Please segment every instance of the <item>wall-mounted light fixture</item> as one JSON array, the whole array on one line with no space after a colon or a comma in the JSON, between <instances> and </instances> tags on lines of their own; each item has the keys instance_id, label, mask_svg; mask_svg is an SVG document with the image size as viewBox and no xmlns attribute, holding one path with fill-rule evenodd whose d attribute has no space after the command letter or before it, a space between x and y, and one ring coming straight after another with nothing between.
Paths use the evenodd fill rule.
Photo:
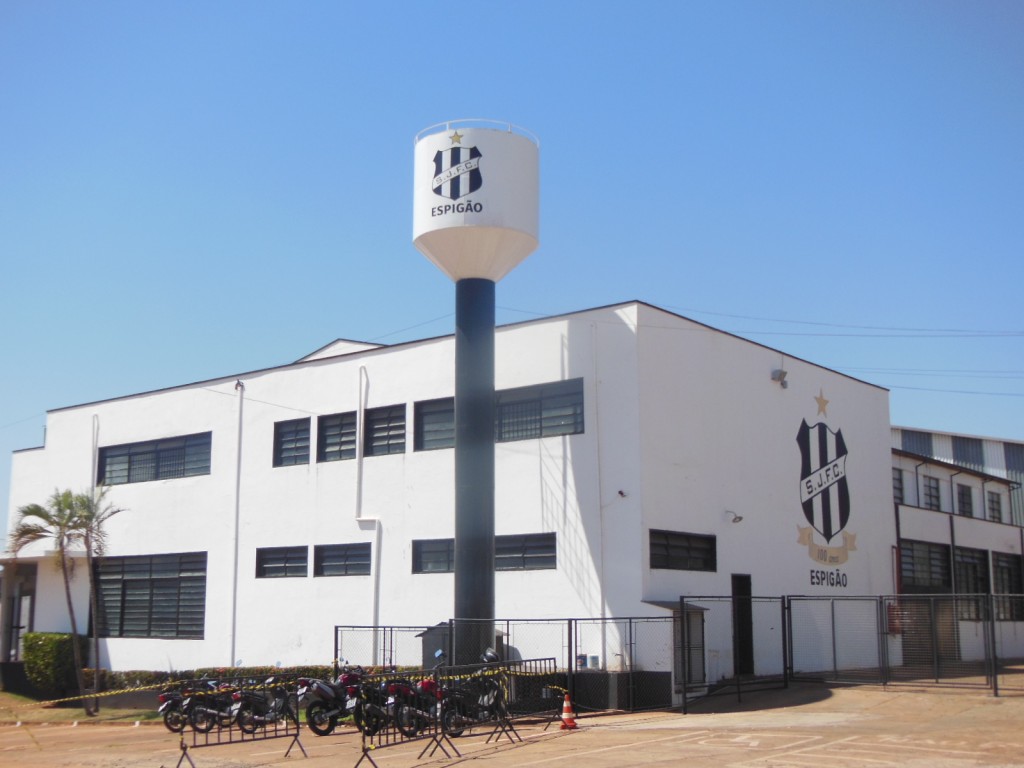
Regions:
<instances>
[{"instance_id":1,"label":"wall-mounted light fixture","mask_svg":"<svg viewBox=\"0 0 1024 768\"><path fill-rule=\"evenodd\" d=\"M783 389L788 388L788 383L786 379L788 372L785 370L780 368L772 371L771 379L779 384Z\"/></svg>"},{"instance_id":2,"label":"wall-mounted light fixture","mask_svg":"<svg viewBox=\"0 0 1024 768\"><path fill-rule=\"evenodd\" d=\"M738 523L744 520L743 515L739 515L733 511L727 510L726 513L727 515L732 516L730 522L734 523Z\"/></svg>"}]
</instances>

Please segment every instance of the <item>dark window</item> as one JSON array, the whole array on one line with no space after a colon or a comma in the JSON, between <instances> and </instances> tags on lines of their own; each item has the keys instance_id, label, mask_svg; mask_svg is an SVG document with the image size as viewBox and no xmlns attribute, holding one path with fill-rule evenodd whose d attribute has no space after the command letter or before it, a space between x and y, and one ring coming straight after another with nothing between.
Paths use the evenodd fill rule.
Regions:
<instances>
[{"instance_id":1,"label":"dark window","mask_svg":"<svg viewBox=\"0 0 1024 768\"><path fill-rule=\"evenodd\" d=\"M1024 444L1012 443L1004 443L1004 458L1008 480L1015 484L1011 486L1008 509L1010 518L1008 521L1019 525L1023 522L1021 518L1024 507Z\"/></svg>"},{"instance_id":2,"label":"dark window","mask_svg":"<svg viewBox=\"0 0 1024 768\"><path fill-rule=\"evenodd\" d=\"M583 379L575 379L513 389L502 390L496 394L495 439L499 442L504 442L551 436L579 434L584 432L584 410Z\"/></svg>"},{"instance_id":3,"label":"dark window","mask_svg":"<svg viewBox=\"0 0 1024 768\"><path fill-rule=\"evenodd\" d=\"M274 432L273 466L277 467L304 464L309 464L310 448L310 417L291 420L276 422Z\"/></svg>"},{"instance_id":4,"label":"dark window","mask_svg":"<svg viewBox=\"0 0 1024 768\"><path fill-rule=\"evenodd\" d=\"M314 577L358 575L366 575L371 573L371 544L367 542L360 543L329 545L314 545L314 566L313 573Z\"/></svg>"},{"instance_id":5,"label":"dark window","mask_svg":"<svg viewBox=\"0 0 1024 768\"><path fill-rule=\"evenodd\" d=\"M453 447L455 430L454 421L454 398L444 398L433 400L416 402L414 415L415 425L414 450L419 451Z\"/></svg>"},{"instance_id":6,"label":"dark window","mask_svg":"<svg viewBox=\"0 0 1024 768\"><path fill-rule=\"evenodd\" d=\"M982 439L974 438L953 435L952 439L953 455L953 461L957 464L968 467L980 472L984 471L985 465Z\"/></svg>"},{"instance_id":7,"label":"dark window","mask_svg":"<svg viewBox=\"0 0 1024 768\"><path fill-rule=\"evenodd\" d=\"M717 558L716 553L717 545L715 536L658 530L650 530L650 567L660 569L687 570L716 572L717 568Z\"/></svg>"},{"instance_id":8,"label":"dark window","mask_svg":"<svg viewBox=\"0 0 1024 768\"><path fill-rule=\"evenodd\" d=\"M973 498L972 489L969 485L961 484L957 484L957 513L962 516L969 517L973 517Z\"/></svg>"},{"instance_id":9,"label":"dark window","mask_svg":"<svg viewBox=\"0 0 1024 768\"><path fill-rule=\"evenodd\" d=\"M904 500L903 471L898 468L892 468L892 477L894 501L897 504L902 504Z\"/></svg>"},{"instance_id":10,"label":"dark window","mask_svg":"<svg viewBox=\"0 0 1024 768\"><path fill-rule=\"evenodd\" d=\"M956 546L954 553L954 560L956 591L960 595L987 595L990 591L988 553L984 550ZM985 616L983 599L976 597L958 597L957 601L959 618L963 620L980 620Z\"/></svg>"},{"instance_id":11,"label":"dark window","mask_svg":"<svg viewBox=\"0 0 1024 768\"><path fill-rule=\"evenodd\" d=\"M1001 497L999 493L994 491L987 491L987 513L989 521L1003 522Z\"/></svg>"},{"instance_id":12,"label":"dark window","mask_svg":"<svg viewBox=\"0 0 1024 768\"><path fill-rule=\"evenodd\" d=\"M374 408L366 410L365 419L364 454L368 456L385 455L405 452L406 419L406 406L398 405Z\"/></svg>"},{"instance_id":13,"label":"dark window","mask_svg":"<svg viewBox=\"0 0 1024 768\"><path fill-rule=\"evenodd\" d=\"M281 547L261 548L256 550L256 578L307 577L308 548L304 546L292 546L290 547Z\"/></svg>"},{"instance_id":14,"label":"dark window","mask_svg":"<svg viewBox=\"0 0 1024 768\"><path fill-rule=\"evenodd\" d=\"M1005 621L1019 621L1024 620L1024 600L1021 596L1024 591L1024 576L1020 555L996 552L992 552L993 592L999 595L1012 595L1012 597L996 597L994 601L995 605L995 619Z\"/></svg>"},{"instance_id":15,"label":"dark window","mask_svg":"<svg viewBox=\"0 0 1024 768\"><path fill-rule=\"evenodd\" d=\"M909 540L900 540L900 561L901 591L909 593L949 593L952 588L949 547L948 545Z\"/></svg>"},{"instance_id":16,"label":"dark window","mask_svg":"<svg viewBox=\"0 0 1024 768\"><path fill-rule=\"evenodd\" d=\"M177 478L210 474L212 433L208 432L178 437L99 448L98 473L97 481L101 484L111 485Z\"/></svg>"},{"instance_id":17,"label":"dark window","mask_svg":"<svg viewBox=\"0 0 1024 768\"><path fill-rule=\"evenodd\" d=\"M923 456L932 456L932 433L903 429L901 433L901 446L903 450Z\"/></svg>"},{"instance_id":18,"label":"dark window","mask_svg":"<svg viewBox=\"0 0 1024 768\"><path fill-rule=\"evenodd\" d=\"M134 637L202 639L204 635L207 552L123 557L106 557L96 560L94 567L98 591L97 622L98 634L105 637Z\"/></svg>"},{"instance_id":19,"label":"dark window","mask_svg":"<svg viewBox=\"0 0 1024 768\"><path fill-rule=\"evenodd\" d=\"M923 506L928 509L939 511L941 509L940 490L938 478L928 476L924 476L923 481L924 501Z\"/></svg>"},{"instance_id":20,"label":"dark window","mask_svg":"<svg viewBox=\"0 0 1024 768\"><path fill-rule=\"evenodd\" d=\"M556 568L556 533L549 533L518 535L504 535L495 537L495 567L496 571L551 569Z\"/></svg>"},{"instance_id":21,"label":"dark window","mask_svg":"<svg viewBox=\"0 0 1024 768\"><path fill-rule=\"evenodd\" d=\"M433 539L431 540L413 540L413 556L412 573L429 573L454 572L454 539Z\"/></svg>"},{"instance_id":22,"label":"dark window","mask_svg":"<svg viewBox=\"0 0 1024 768\"><path fill-rule=\"evenodd\" d=\"M541 534L495 536L495 571L551 569L556 568L556 533L543 533ZM413 573L450 572L454 571L454 539L413 540Z\"/></svg>"},{"instance_id":23,"label":"dark window","mask_svg":"<svg viewBox=\"0 0 1024 768\"><path fill-rule=\"evenodd\" d=\"M318 416L317 455L317 462L324 462L356 458L356 412L351 412L337 414Z\"/></svg>"}]
</instances>

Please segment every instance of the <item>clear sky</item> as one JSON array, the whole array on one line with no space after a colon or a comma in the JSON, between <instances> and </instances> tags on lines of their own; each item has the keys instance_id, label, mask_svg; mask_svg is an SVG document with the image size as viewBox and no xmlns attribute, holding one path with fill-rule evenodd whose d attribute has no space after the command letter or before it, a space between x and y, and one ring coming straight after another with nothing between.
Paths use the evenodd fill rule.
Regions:
<instances>
[{"instance_id":1,"label":"clear sky","mask_svg":"<svg viewBox=\"0 0 1024 768\"><path fill-rule=\"evenodd\" d=\"M411 244L413 137L423 128L452 118L495 118L526 127L541 140L541 246L497 287L499 324L637 298L890 389L893 424L1024 441L1024 4L1020 0L684 1L349 2L1 0L0 22L0 523L8 501L10 451L42 444L46 410L292 362L337 337L389 343L449 333L453 329L454 288Z\"/></svg>"}]
</instances>

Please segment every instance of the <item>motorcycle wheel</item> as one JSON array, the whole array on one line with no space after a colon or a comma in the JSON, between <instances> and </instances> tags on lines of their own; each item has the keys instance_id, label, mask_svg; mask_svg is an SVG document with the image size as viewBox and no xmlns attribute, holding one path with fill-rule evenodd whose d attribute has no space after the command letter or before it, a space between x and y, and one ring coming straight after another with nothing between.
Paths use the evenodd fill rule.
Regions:
<instances>
[{"instance_id":1,"label":"motorcycle wheel","mask_svg":"<svg viewBox=\"0 0 1024 768\"><path fill-rule=\"evenodd\" d=\"M357 728L366 736L372 737L382 729L385 723L384 718L379 714L369 711L360 700L357 704L353 717Z\"/></svg>"},{"instance_id":2,"label":"motorcycle wheel","mask_svg":"<svg viewBox=\"0 0 1024 768\"><path fill-rule=\"evenodd\" d=\"M256 716L255 712L251 704L247 703L243 703L240 707L237 713L236 721L240 730L247 734L252 734L256 732L258 726L255 720Z\"/></svg>"},{"instance_id":3,"label":"motorcycle wheel","mask_svg":"<svg viewBox=\"0 0 1024 768\"><path fill-rule=\"evenodd\" d=\"M198 707L191 710L189 714L189 718L192 728L196 731L202 733L207 733L212 730L217 720L216 715L208 710L204 707Z\"/></svg>"},{"instance_id":4,"label":"motorcycle wheel","mask_svg":"<svg viewBox=\"0 0 1024 768\"><path fill-rule=\"evenodd\" d=\"M333 732L337 724L338 719L336 715L328 715L330 709L326 703L322 701L313 701L308 706L306 710L306 721L309 728L313 733L319 736L326 736Z\"/></svg>"},{"instance_id":5,"label":"motorcycle wheel","mask_svg":"<svg viewBox=\"0 0 1024 768\"><path fill-rule=\"evenodd\" d=\"M442 731L449 736L456 738L462 736L466 729L466 719L462 709L461 705L448 704L444 704L442 708L441 721Z\"/></svg>"},{"instance_id":6,"label":"motorcycle wheel","mask_svg":"<svg viewBox=\"0 0 1024 768\"><path fill-rule=\"evenodd\" d=\"M188 721L187 717L181 709L176 707L165 711L163 715L163 721L166 728L170 731L175 733L179 733L183 731Z\"/></svg>"},{"instance_id":7,"label":"motorcycle wheel","mask_svg":"<svg viewBox=\"0 0 1024 768\"><path fill-rule=\"evenodd\" d=\"M413 707L405 703L400 702L396 702L395 707L394 718L397 727L404 737L411 738L415 737L420 730L421 722Z\"/></svg>"}]
</instances>

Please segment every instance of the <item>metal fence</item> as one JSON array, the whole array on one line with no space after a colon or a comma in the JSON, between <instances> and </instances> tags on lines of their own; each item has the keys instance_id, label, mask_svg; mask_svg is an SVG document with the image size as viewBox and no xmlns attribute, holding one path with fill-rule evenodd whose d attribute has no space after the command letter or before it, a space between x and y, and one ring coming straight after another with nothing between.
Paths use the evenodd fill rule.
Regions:
<instances>
[{"instance_id":1,"label":"metal fence","mask_svg":"<svg viewBox=\"0 0 1024 768\"><path fill-rule=\"evenodd\" d=\"M676 707L686 712L688 701L717 694L742 695L750 690L787 686L790 679L895 685L950 686L992 690L995 694L1024 692L1024 595L904 595L838 597L783 596L779 597L686 596L672 615L661 618L502 620L494 621L496 649L501 659L553 658L559 681L580 709L635 711ZM432 626L400 627L335 626L335 657L355 663L429 669L439 648L454 658L458 623L449 620Z\"/></svg>"}]
</instances>

